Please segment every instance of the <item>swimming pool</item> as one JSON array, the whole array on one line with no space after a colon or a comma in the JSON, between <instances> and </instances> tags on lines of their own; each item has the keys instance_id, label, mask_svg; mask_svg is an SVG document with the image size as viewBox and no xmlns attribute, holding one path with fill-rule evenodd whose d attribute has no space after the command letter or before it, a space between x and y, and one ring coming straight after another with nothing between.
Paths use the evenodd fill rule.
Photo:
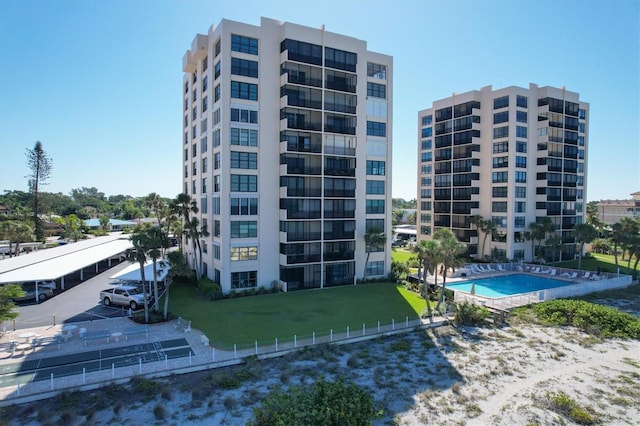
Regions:
<instances>
[{"instance_id":1,"label":"swimming pool","mask_svg":"<svg viewBox=\"0 0 640 426\"><path fill-rule=\"evenodd\" d=\"M475 284L475 294L479 296L490 298L498 298L517 294L526 293L565 286L573 284L566 281L558 280L526 274L511 274L487 278L475 279L457 283L449 284L445 287L454 291L461 291L466 293L470 293L473 284Z\"/></svg>"}]
</instances>

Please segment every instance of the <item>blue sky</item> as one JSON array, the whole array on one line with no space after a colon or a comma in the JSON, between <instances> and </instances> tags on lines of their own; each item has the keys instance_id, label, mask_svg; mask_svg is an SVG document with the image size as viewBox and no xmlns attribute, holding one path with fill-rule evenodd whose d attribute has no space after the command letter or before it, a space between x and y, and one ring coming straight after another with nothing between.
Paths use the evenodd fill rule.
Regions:
<instances>
[{"instance_id":1,"label":"blue sky","mask_svg":"<svg viewBox=\"0 0 640 426\"><path fill-rule=\"evenodd\" d=\"M95 187L108 195L125 194L140 196L153 192L172 198L181 191L182 57L196 33L204 33L223 18L259 25L261 16L302 24L367 40L369 50L394 56L393 197L416 198L417 111L430 107L433 100L490 85L497 87L538 85L565 86L591 105L587 201L609 198L630 198L630 193L640 190L640 28L640 4L637 0L595 1L516 1L508 0L462 1L388 1L382 0L266 1L132 0L128 1L0 0L0 190L27 190L25 152L39 139L55 164L46 191L68 193L74 188Z\"/></svg>"}]
</instances>

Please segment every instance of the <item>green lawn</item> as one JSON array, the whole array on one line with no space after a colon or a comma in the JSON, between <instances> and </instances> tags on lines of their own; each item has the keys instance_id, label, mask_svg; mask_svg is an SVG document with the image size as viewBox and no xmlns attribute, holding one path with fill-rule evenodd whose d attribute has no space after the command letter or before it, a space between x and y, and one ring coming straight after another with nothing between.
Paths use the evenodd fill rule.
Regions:
<instances>
[{"instance_id":1,"label":"green lawn","mask_svg":"<svg viewBox=\"0 0 640 426\"><path fill-rule=\"evenodd\" d=\"M602 272L609 272L616 273L617 269L614 256L601 254L591 253L589 257L583 258L581 268L584 270L596 271L599 267ZM621 274L625 274L634 275L633 267L635 259L631 261L631 270L626 267L628 261L622 261L621 256L618 256L618 262ZM577 269L578 265L578 260L570 260L572 261L556 262L553 265L564 267Z\"/></svg>"},{"instance_id":2,"label":"green lawn","mask_svg":"<svg viewBox=\"0 0 640 426\"><path fill-rule=\"evenodd\" d=\"M379 321L383 324L390 324L393 318L398 324L408 316L410 320L416 319L425 306L425 301L414 293L406 291L403 286L385 283L341 287L318 290L309 290L286 293L258 295L240 298L211 301L202 300L192 285L177 283L171 287L170 310L172 314L192 321L192 326L203 331L217 348L232 349L234 343L241 347L251 347L256 339L259 344L273 344L275 337L282 341L292 341L295 334L298 339L310 338L315 331L316 337L328 335L332 329L336 332L345 332L348 325L354 332L361 330L363 322L368 327L375 327Z\"/></svg>"},{"instance_id":3,"label":"green lawn","mask_svg":"<svg viewBox=\"0 0 640 426\"><path fill-rule=\"evenodd\" d=\"M392 258L393 261L406 263L409 259L409 258L414 256L414 252L413 254L410 250L407 250L403 248L394 248L391 254Z\"/></svg>"}]
</instances>

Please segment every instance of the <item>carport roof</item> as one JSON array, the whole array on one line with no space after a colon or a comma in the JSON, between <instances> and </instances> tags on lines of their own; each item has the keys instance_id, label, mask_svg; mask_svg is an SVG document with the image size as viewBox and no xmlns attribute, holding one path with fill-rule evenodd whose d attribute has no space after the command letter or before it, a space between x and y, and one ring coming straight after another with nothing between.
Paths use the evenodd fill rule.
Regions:
<instances>
[{"instance_id":1,"label":"carport roof","mask_svg":"<svg viewBox=\"0 0 640 426\"><path fill-rule=\"evenodd\" d=\"M140 265L137 263L128 266L123 270L116 274L110 277L110 279L117 279L123 281L141 281ZM163 281L168 274L170 267L168 262L164 262L158 261L156 269L158 274L157 279L159 281ZM145 272L145 281L153 281L153 260L146 263L144 268Z\"/></svg>"},{"instance_id":2,"label":"carport roof","mask_svg":"<svg viewBox=\"0 0 640 426\"><path fill-rule=\"evenodd\" d=\"M0 284L31 281L54 280L106 259L116 256L133 246L128 236L118 234L95 238L39 251L16 257L0 260Z\"/></svg>"}]
</instances>

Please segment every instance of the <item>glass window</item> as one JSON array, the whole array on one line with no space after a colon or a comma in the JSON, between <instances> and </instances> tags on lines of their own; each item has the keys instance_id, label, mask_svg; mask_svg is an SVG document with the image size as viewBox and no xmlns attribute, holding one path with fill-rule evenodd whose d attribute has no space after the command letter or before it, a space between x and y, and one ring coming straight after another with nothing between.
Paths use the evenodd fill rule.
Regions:
<instances>
[{"instance_id":1,"label":"glass window","mask_svg":"<svg viewBox=\"0 0 640 426\"><path fill-rule=\"evenodd\" d=\"M502 111L504 112L494 113L493 125L494 124L498 124L506 122L510 121L509 120L509 111Z\"/></svg>"},{"instance_id":2,"label":"glass window","mask_svg":"<svg viewBox=\"0 0 640 426\"><path fill-rule=\"evenodd\" d=\"M377 180L367 180L366 183L366 193L369 194L376 194L383 195L385 192L385 181Z\"/></svg>"},{"instance_id":3,"label":"glass window","mask_svg":"<svg viewBox=\"0 0 640 426\"><path fill-rule=\"evenodd\" d=\"M232 196L230 206L230 214L233 215L245 216L258 214L258 198L252 197L243 197L239 198L233 197Z\"/></svg>"},{"instance_id":4,"label":"glass window","mask_svg":"<svg viewBox=\"0 0 640 426\"><path fill-rule=\"evenodd\" d=\"M521 126L517 126L516 129L516 137L523 138L527 138L527 127Z\"/></svg>"},{"instance_id":5,"label":"glass window","mask_svg":"<svg viewBox=\"0 0 640 426\"><path fill-rule=\"evenodd\" d=\"M509 136L509 128L508 126L504 126L502 127L494 128L493 131L493 139L505 138Z\"/></svg>"},{"instance_id":6,"label":"glass window","mask_svg":"<svg viewBox=\"0 0 640 426\"><path fill-rule=\"evenodd\" d=\"M386 123L380 122L367 121L367 135L371 136L375 136L386 137Z\"/></svg>"},{"instance_id":7,"label":"glass window","mask_svg":"<svg viewBox=\"0 0 640 426\"><path fill-rule=\"evenodd\" d=\"M220 245L216 243L214 243L213 246L213 253L214 259L220 259Z\"/></svg>"},{"instance_id":8,"label":"glass window","mask_svg":"<svg viewBox=\"0 0 640 426\"><path fill-rule=\"evenodd\" d=\"M519 202L515 202L515 212L518 213L526 213L526 202L517 201Z\"/></svg>"},{"instance_id":9,"label":"glass window","mask_svg":"<svg viewBox=\"0 0 640 426\"><path fill-rule=\"evenodd\" d=\"M526 172L522 171L516 171L515 174L515 182L518 183L526 183Z\"/></svg>"},{"instance_id":10,"label":"glass window","mask_svg":"<svg viewBox=\"0 0 640 426\"><path fill-rule=\"evenodd\" d=\"M355 72L357 63L357 54L355 53L345 51L328 47L325 47L325 66L351 72Z\"/></svg>"},{"instance_id":11,"label":"glass window","mask_svg":"<svg viewBox=\"0 0 640 426\"><path fill-rule=\"evenodd\" d=\"M384 267L384 261L372 261L367 264L367 266L365 274L367 276L373 276L384 275L385 272Z\"/></svg>"},{"instance_id":12,"label":"glass window","mask_svg":"<svg viewBox=\"0 0 640 426\"><path fill-rule=\"evenodd\" d=\"M221 71L221 64L219 60L214 66L214 79L215 79L219 78Z\"/></svg>"},{"instance_id":13,"label":"glass window","mask_svg":"<svg viewBox=\"0 0 640 426\"><path fill-rule=\"evenodd\" d=\"M516 152L522 153L526 153L527 151L527 142L523 141L516 141Z\"/></svg>"},{"instance_id":14,"label":"glass window","mask_svg":"<svg viewBox=\"0 0 640 426\"><path fill-rule=\"evenodd\" d=\"M507 211L507 202L492 202L492 212L497 213L506 213Z\"/></svg>"},{"instance_id":15,"label":"glass window","mask_svg":"<svg viewBox=\"0 0 640 426\"><path fill-rule=\"evenodd\" d=\"M257 101L258 99L258 85L256 84L242 82L232 81L231 84L231 97L233 98L250 100Z\"/></svg>"},{"instance_id":16,"label":"glass window","mask_svg":"<svg viewBox=\"0 0 640 426\"><path fill-rule=\"evenodd\" d=\"M527 157L521 156L516 156L516 167L519 168L526 168L527 166Z\"/></svg>"},{"instance_id":17,"label":"glass window","mask_svg":"<svg viewBox=\"0 0 640 426\"><path fill-rule=\"evenodd\" d=\"M517 100L516 98L517 104L516 104L518 107L527 108L528 104L528 98L524 96L518 95L517 96Z\"/></svg>"},{"instance_id":18,"label":"glass window","mask_svg":"<svg viewBox=\"0 0 640 426\"><path fill-rule=\"evenodd\" d=\"M247 246L245 247L231 247L231 256L230 261L238 261L257 260L258 254L258 246Z\"/></svg>"},{"instance_id":19,"label":"glass window","mask_svg":"<svg viewBox=\"0 0 640 426\"><path fill-rule=\"evenodd\" d=\"M508 167L508 156L503 156L501 157L494 157L493 160L493 168L501 168Z\"/></svg>"},{"instance_id":20,"label":"glass window","mask_svg":"<svg viewBox=\"0 0 640 426\"><path fill-rule=\"evenodd\" d=\"M258 62L232 57L231 60L231 74L258 78Z\"/></svg>"},{"instance_id":21,"label":"glass window","mask_svg":"<svg viewBox=\"0 0 640 426\"><path fill-rule=\"evenodd\" d=\"M492 182L494 183L507 182L508 180L508 174L505 170L501 172L493 172L492 175Z\"/></svg>"},{"instance_id":22,"label":"glass window","mask_svg":"<svg viewBox=\"0 0 640 426\"><path fill-rule=\"evenodd\" d=\"M232 34L231 39L231 50L233 51L251 54L256 55L258 54L258 40L253 38L248 37L234 34Z\"/></svg>"},{"instance_id":23,"label":"glass window","mask_svg":"<svg viewBox=\"0 0 640 426\"><path fill-rule=\"evenodd\" d=\"M221 94L221 89L219 84L215 86L214 91L214 102L216 102L220 100Z\"/></svg>"},{"instance_id":24,"label":"glass window","mask_svg":"<svg viewBox=\"0 0 640 426\"><path fill-rule=\"evenodd\" d=\"M520 186L516 186L515 189L515 197L518 198L526 198L526 187Z\"/></svg>"},{"instance_id":25,"label":"glass window","mask_svg":"<svg viewBox=\"0 0 640 426\"><path fill-rule=\"evenodd\" d=\"M258 123L258 111L245 109L231 108L231 121L236 122L256 124Z\"/></svg>"},{"instance_id":26,"label":"glass window","mask_svg":"<svg viewBox=\"0 0 640 426\"><path fill-rule=\"evenodd\" d=\"M216 57L221 53L221 41L222 40L218 39L215 44L214 52Z\"/></svg>"},{"instance_id":27,"label":"glass window","mask_svg":"<svg viewBox=\"0 0 640 426\"><path fill-rule=\"evenodd\" d=\"M240 192L257 192L257 175L238 175L232 174L230 182L231 182L231 191Z\"/></svg>"},{"instance_id":28,"label":"glass window","mask_svg":"<svg viewBox=\"0 0 640 426\"><path fill-rule=\"evenodd\" d=\"M370 199L366 200L366 214L384 214L385 212L385 200L368 200Z\"/></svg>"},{"instance_id":29,"label":"glass window","mask_svg":"<svg viewBox=\"0 0 640 426\"><path fill-rule=\"evenodd\" d=\"M373 97L377 98L386 99L386 85L374 83L367 82L367 96L369 97Z\"/></svg>"},{"instance_id":30,"label":"glass window","mask_svg":"<svg viewBox=\"0 0 640 426\"><path fill-rule=\"evenodd\" d=\"M258 146L258 131L254 129L233 128L233 126L230 130L230 141L231 145L248 146Z\"/></svg>"},{"instance_id":31,"label":"glass window","mask_svg":"<svg viewBox=\"0 0 640 426\"><path fill-rule=\"evenodd\" d=\"M246 272L235 272L231 273L231 289L238 289L256 287L257 285L257 271L248 271Z\"/></svg>"},{"instance_id":32,"label":"glass window","mask_svg":"<svg viewBox=\"0 0 640 426\"><path fill-rule=\"evenodd\" d=\"M208 76L205 76L202 81L202 91L205 92L207 90L208 86Z\"/></svg>"},{"instance_id":33,"label":"glass window","mask_svg":"<svg viewBox=\"0 0 640 426\"><path fill-rule=\"evenodd\" d=\"M257 221L231 221L230 232L231 238L250 238L257 237Z\"/></svg>"},{"instance_id":34,"label":"glass window","mask_svg":"<svg viewBox=\"0 0 640 426\"><path fill-rule=\"evenodd\" d=\"M431 115L427 115L422 117L422 126L424 126L431 125L433 120L433 116Z\"/></svg>"},{"instance_id":35,"label":"glass window","mask_svg":"<svg viewBox=\"0 0 640 426\"><path fill-rule=\"evenodd\" d=\"M522 123L527 123L528 121L528 116L527 112L523 111L516 111L516 121Z\"/></svg>"},{"instance_id":36,"label":"glass window","mask_svg":"<svg viewBox=\"0 0 640 426\"><path fill-rule=\"evenodd\" d=\"M257 169L257 153L243 152L231 151L230 162L230 167L240 169Z\"/></svg>"},{"instance_id":37,"label":"glass window","mask_svg":"<svg viewBox=\"0 0 640 426\"><path fill-rule=\"evenodd\" d=\"M498 142L493 144L493 153L501 153L508 152L508 142Z\"/></svg>"},{"instance_id":38,"label":"glass window","mask_svg":"<svg viewBox=\"0 0 640 426\"><path fill-rule=\"evenodd\" d=\"M509 106L509 97L507 96L502 96L504 97L495 98L494 101L494 109L497 109L507 107Z\"/></svg>"},{"instance_id":39,"label":"glass window","mask_svg":"<svg viewBox=\"0 0 640 426\"><path fill-rule=\"evenodd\" d=\"M370 63L367 63L367 76L370 77L383 80L386 80L386 66L384 65L372 63L368 62Z\"/></svg>"},{"instance_id":40,"label":"glass window","mask_svg":"<svg viewBox=\"0 0 640 426\"><path fill-rule=\"evenodd\" d=\"M524 228L525 226L525 221L526 217L524 216L515 216L514 219L514 227L519 228Z\"/></svg>"},{"instance_id":41,"label":"glass window","mask_svg":"<svg viewBox=\"0 0 640 426\"><path fill-rule=\"evenodd\" d=\"M366 174L369 175L379 175L384 176L385 174L385 161L375 161L367 160L366 167Z\"/></svg>"},{"instance_id":42,"label":"glass window","mask_svg":"<svg viewBox=\"0 0 640 426\"><path fill-rule=\"evenodd\" d=\"M492 190L492 196L495 198L507 198L508 194L508 187L504 186L499 186L501 187L493 187Z\"/></svg>"},{"instance_id":43,"label":"glass window","mask_svg":"<svg viewBox=\"0 0 640 426\"><path fill-rule=\"evenodd\" d=\"M218 215L220 214L220 198L218 197L212 197L212 206L213 214Z\"/></svg>"}]
</instances>

